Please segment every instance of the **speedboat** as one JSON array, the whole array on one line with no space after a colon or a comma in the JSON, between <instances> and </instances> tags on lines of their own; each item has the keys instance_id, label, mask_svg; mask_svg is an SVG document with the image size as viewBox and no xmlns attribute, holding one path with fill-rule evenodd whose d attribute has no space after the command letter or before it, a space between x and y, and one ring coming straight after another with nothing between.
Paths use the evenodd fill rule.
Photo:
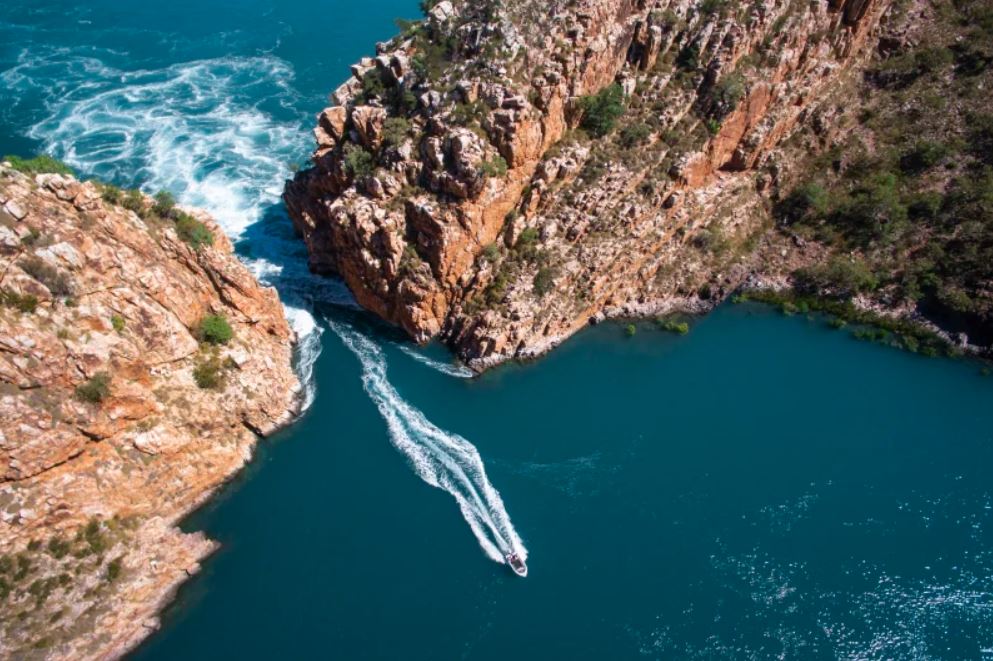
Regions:
<instances>
[{"instance_id":1,"label":"speedboat","mask_svg":"<svg viewBox=\"0 0 993 661\"><path fill-rule=\"evenodd\" d=\"M515 574L521 577L526 577L528 573L527 565L521 557L516 553L511 553L505 556L508 564Z\"/></svg>"}]
</instances>

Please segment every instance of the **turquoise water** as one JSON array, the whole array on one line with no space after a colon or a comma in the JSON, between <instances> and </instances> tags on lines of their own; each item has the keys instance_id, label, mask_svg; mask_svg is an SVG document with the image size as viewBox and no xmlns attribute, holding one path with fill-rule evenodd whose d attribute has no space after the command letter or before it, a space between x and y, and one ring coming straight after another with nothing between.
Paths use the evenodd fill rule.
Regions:
<instances>
[{"instance_id":1,"label":"turquoise water","mask_svg":"<svg viewBox=\"0 0 993 661\"><path fill-rule=\"evenodd\" d=\"M417 13L413 2L378 3L374 10L341 2L301 3L286 7L255 1L121 8L117 3L7 3L0 13L0 152L45 149L70 160L83 172L154 190L163 187L214 210L258 275L279 287L303 336L298 364L312 386L312 404L300 422L260 445L257 460L224 494L185 523L224 544L166 613L164 628L133 655L138 658L610 659L614 658L993 659L993 381L968 362L930 360L856 341L815 319L787 318L755 305L723 306L682 338L644 327L630 340L616 324L590 328L536 364L504 367L467 380L439 346L415 351L393 332L354 310L340 284L310 278L277 200L280 181L308 151L310 119L353 60L392 32L390 18ZM510 547L527 553L531 576L523 580L487 557Z\"/></svg>"},{"instance_id":2,"label":"turquoise water","mask_svg":"<svg viewBox=\"0 0 993 661\"><path fill-rule=\"evenodd\" d=\"M359 387L361 363L330 330L316 368L319 402L299 424L265 445L257 464L229 493L187 524L219 538L225 546L169 613L165 630L137 658L208 658L220 655L391 659L634 658L975 658L993 643L992 482L993 384L970 365L920 358L858 342L817 322L779 316L761 308L728 306L701 321L686 338L644 329L631 341L614 325L591 329L534 365L503 368L468 382L427 368L365 328L383 348L391 381L402 396L441 428L464 435L477 446L530 553L530 576L523 581L485 558L446 494L425 487L393 449L377 409Z\"/></svg>"}]
</instances>

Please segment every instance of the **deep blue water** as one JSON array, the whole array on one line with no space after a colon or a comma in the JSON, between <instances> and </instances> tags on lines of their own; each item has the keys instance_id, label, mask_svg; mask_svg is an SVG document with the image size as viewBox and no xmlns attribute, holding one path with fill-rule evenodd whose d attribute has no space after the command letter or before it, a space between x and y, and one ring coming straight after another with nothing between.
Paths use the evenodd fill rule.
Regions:
<instances>
[{"instance_id":1,"label":"deep blue water","mask_svg":"<svg viewBox=\"0 0 993 661\"><path fill-rule=\"evenodd\" d=\"M47 150L70 161L83 173L153 190L164 188L215 211L256 273L279 287L303 336L300 365L316 388L314 402L300 422L260 445L257 460L223 495L184 524L220 540L224 546L182 590L161 631L135 653L135 658L611 659L616 658L993 659L993 380L968 361L930 360L854 340L817 319L787 318L755 305L724 306L680 338L645 326L630 340L616 324L590 328L539 362L502 367L475 379L464 379L441 347L414 350L395 334L352 308L340 284L310 278L277 199L282 180L309 151L311 119L354 60L392 33L392 17L416 15L415 2L301 2L291 5L249 1L133 5L7 2L0 10L0 152ZM485 547L527 549L531 576L522 581L488 557Z\"/></svg>"}]
</instances>

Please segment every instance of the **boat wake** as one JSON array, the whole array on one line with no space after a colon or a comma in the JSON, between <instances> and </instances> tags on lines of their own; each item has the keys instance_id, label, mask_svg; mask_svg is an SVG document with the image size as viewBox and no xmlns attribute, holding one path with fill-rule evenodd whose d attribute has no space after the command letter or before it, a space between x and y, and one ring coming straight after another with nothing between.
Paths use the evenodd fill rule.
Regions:
<instances>
[{"instance_id":1,"label":"boat wake","mask_svg":"<svg viewBox=\"0 0 993 661\"><path fill-rule=\"evenodd\" d=\"M412 358L417 362L449 376L467 379L475 376L475 372L463 365L446 363L436 360L424 355L407 344L397 343L394 345L404 353Z\"/></svg>"},{"instance_id":2,"label":"boat wake","mask_svg":"<svg viewBox=\"0 0 993 661\"><path fill-rule=\"evenodd\" d=\"M516 554L524 561L527 557L527 551L513 526L499 494L489 481L478 450L468 441L459 435L442 430L428 420L422 412L403 399L387 378L386 356L378 344L343 322L327 319L328 326L358 358L362 366L364 387L386 421L392 443L407 457L418 476L430 485L444 490L454 497L465 519L486 555L495 562L505 564L507 555Z\"/></svg>"}]
</instances>

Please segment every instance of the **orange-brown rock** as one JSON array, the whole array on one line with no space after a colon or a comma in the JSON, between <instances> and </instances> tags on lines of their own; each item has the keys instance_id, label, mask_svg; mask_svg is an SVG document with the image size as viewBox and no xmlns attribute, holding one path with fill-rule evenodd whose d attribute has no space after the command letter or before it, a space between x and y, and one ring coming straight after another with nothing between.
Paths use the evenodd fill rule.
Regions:
<instances>
[{"instance_id":1,"label":"orange-brown rock","mask_svg":"<svg viewBox=\"0 0 993 661\"><path fill-rule=\"evenodd\" d=\"M423 24L380 48L379 56L356 69L358 78L336 90L335 106L321 113L321 127L342 138L320 142L311 167L289 182L283 197L308 246L315 271L340 274L362 305L402 327L419 342L440 335L476 368L540 353L591 321L606 315L666 310L677 304L706 308L749 272L723 259L700 259L700 245L715 236L739 253L761 242L764 200L792 159L788 140L813 126L830 131L833 96L868 57L889 0L771 0L717 5L696 0L613 0L482 2L447 2ZM616 82L624 91L627 109L616 131L595 140L574 129L582 122L582 98ZM407 134L377 146L367 138L369 117L403 118ZM361 173L350 169L351 142L369 149ZM378 70L385 91L364 88Z\"/></svg>"},{"instance_id":2,"label":"orange-brown rock","mask_svg":"<svg viewBox=\"0 0 993 661\"><path fill-rule=\"evenodd\" d=\"M213 244L198 249L178 236L174 221L134 212L103 200L100 186L53 173L28 177L3 164L0 168L0 498L0 556L16 563L28 557L31 570L17 580L4 574L9 591L0 590L0 656L22 655L77 659L118 657L156 627L156 613L214 545L201 535L182 533L175 524L248 462L258 437L283 425L295 414L301 387L291 367L292 334L275 291L260 286L234 255L230 243L208 217L189 209L213 235ZM234 331L228 343L209 347L199 341L196 329L205 315L223 315ZM198 388L194 371L211 361L221 374L221 385L207 389ZM83 397L93 379L106 379L106 391Z\"/></svg>"}]
</instances>

